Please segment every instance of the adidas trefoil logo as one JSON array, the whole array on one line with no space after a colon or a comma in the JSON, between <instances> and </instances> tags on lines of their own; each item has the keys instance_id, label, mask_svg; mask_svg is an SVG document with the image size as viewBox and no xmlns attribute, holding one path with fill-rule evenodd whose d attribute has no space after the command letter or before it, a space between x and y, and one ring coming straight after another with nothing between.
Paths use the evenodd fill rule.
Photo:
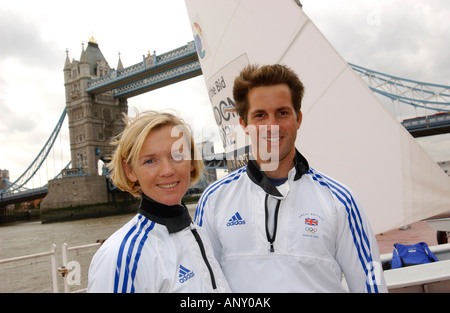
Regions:
<instances>
[{"instance_id":1,"label":"adidas trefoil logo","mask_svg":"<svg viewBox=\"0 0 450 313\"><path fill-rule=\"evenodd\" d=\"M179 282L182 283L186 282L189 279L195 276L194 272L186 268L181 265L179 267Z\"/></svg>"},{"instance_id":2,"label":"adidas trefoil logo","mask_svg":"<svg viewBox=\"0 0 450 313\"><path fill-rule=\"evenodd\" d=\"M245 224L245 219L244 221L238 212L236 212L228 222L226 225L227 226L243 225Z\"/></svg>"}]
</instances>

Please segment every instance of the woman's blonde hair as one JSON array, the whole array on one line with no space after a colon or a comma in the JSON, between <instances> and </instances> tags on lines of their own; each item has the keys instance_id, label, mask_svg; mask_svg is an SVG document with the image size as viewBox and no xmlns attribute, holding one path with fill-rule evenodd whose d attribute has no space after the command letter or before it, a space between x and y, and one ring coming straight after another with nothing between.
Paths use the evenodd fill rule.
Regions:
<instances>
[{"instance_id":1,"label":"woman's blonde hair","mask_svg":"<svg viewBox=\"0 0 450 313\"><path fill-rule=\"evenodd\" d=\"M204 164L199 152L195 145L194 140L188 125L180 118L170 113L151 111L146 111L141 113L137 113L135 117L131 118L124 114L125 128L123 132L113 139L112 143L116 148L108 167L111 173L110 177L114 184L120 189L128 192L136 197L142 197L142 191L139 184L130 181L125 172L123 165L124 163L129 165L136 164L138 159L144 142L147 136L152 130L167 125L177 126L182 133L188 144L191 152L191 163L193 167L190 176L191 177L190 184L194 185L199 179L204 170Z\"/></svg>"}]
</instances>

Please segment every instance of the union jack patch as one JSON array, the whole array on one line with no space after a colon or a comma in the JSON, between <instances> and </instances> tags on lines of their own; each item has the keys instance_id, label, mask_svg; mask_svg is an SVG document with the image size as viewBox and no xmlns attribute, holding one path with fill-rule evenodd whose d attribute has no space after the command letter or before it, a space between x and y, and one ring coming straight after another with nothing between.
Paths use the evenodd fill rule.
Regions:
<instances>
[{"instance_id":1,"label":"union jack patch","mask_svg":"<svg viewBox=\"0 0 450 313\"><path fill-rule=\"evenodd\" d=\"M316 219L309 218L305 218L305 224L307 225L314 226L318 226L318 220Z\"/></svg>"}]
</instances>

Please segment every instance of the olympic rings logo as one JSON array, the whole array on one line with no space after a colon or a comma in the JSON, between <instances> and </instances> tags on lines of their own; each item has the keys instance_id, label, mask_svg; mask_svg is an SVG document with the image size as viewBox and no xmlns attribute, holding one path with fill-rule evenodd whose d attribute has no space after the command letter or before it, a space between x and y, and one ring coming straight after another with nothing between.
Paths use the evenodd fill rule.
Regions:
<instances>
[{"instance_id":1,"label":"olympic rings logo","mask_svg":"<svg viewBox=\"0 0 450 313\"><path fill-rule=\"evenodd\" d=\"M315 233L317 232L317 228L309 227L305 227L305 231L308 233Z\"/></svg>"}]
</instances>

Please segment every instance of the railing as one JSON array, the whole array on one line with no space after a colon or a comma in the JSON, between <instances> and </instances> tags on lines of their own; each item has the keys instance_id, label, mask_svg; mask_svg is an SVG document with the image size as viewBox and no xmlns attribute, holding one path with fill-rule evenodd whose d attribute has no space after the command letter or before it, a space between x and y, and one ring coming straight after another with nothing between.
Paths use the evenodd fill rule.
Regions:
<instances>
[{"instance_id":1,"label":"railing","mask_svg":"<svg viewBox=\"0 0 450 313\"><path fill-rule=\"evenodd\" d=\"M0 260L0 292L58 292L57 271L55 271L56 265L56 247L53 243L49 252L40 253L24 256ZM50 264L44 265L48 262L48 258L50 258ZM50 276L47 275L49 272Z\"/></svg>"},{"instance_id":2,"label":"railing","mask_svg":"<svg viewBox=\"0 0 450 313\"><path fill-rule=\"evenodd\" d=\"M62 266L57 269L64 278L64 293L75 292L85 292L88 284L88 272L90 263L93 256L102 243L97 243L79 246L70 247L65 242L62 246ZM71 258L68 257L72 251Z\"/></svg>"},{"instance_id":3,"label":"railing","mask_svg":"<svg viewBox=\"0 0 450 313\"><path fill-rule=\"evenodd\" d=\"M0 260L0 292L4 293L7 292L49 292L58 293L61 289L65 292L85 292L88 284L88 272L90 263L93 256L102 243L97 243L71 247L70 248L65 242L62 246L61 255L58 255L56 245L52 243L50 251L46 252ZM61 266L57 266L59 258L61 261Z\"/></svg>"}]
</instances>

